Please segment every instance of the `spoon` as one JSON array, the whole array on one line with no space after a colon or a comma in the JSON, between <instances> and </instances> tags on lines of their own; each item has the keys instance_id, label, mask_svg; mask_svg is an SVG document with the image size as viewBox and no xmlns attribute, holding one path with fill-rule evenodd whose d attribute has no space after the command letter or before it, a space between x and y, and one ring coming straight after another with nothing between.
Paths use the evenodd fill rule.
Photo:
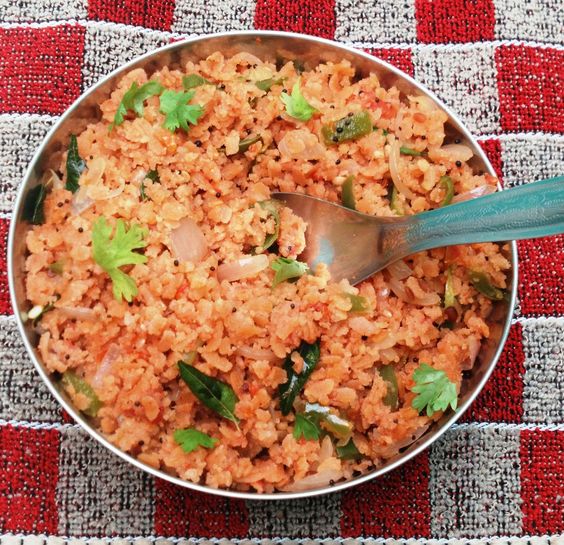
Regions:
<instances>
[{"instance_id":1,"label":"spoon","mask_svg":"<svg viewBox=\"0 0 564 545\"><path fill-rule=\"evenodd\" d=\"M411 254L434 248L461 244L502 241L532 238L564 233L564 175L509 189L471 200L446 206L415 215L391 218L370 216L318 198L296 193L273 193L272 198L282 202L307 222L306 247L299 259L306 262L312 270L320 263L326 263L334 282L346 278L354 285L398 260Z\"/></svg>"}]
</instances>

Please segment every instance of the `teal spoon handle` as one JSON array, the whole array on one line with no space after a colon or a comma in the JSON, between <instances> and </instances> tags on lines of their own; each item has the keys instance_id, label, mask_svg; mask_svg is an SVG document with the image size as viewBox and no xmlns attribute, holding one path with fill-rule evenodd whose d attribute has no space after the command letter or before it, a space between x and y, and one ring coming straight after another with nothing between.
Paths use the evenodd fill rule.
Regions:
<instances>
[{"instance_id":1,"label":"teal spoon handle","mask_svg":"<svg viewBox=\"0 0 564 545\"><path fill-rule=\"evenodd\" d=\"M539 237L564 233L564 175L509 189L472 200L443 207L411 217L403 234L405 243L411 253L438 247L460 244L503 241Z\"/></svg>"}]
</instances>

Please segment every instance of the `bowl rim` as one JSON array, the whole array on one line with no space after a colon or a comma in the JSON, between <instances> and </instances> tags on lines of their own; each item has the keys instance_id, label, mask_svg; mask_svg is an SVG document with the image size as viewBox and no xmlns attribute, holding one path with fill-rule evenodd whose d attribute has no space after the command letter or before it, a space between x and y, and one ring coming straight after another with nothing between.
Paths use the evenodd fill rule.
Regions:
<instances>
[{"instance_id":1,"label":"bowl rim","mask_svg":"<svg viewBox=\"0 0 564 545\"><path fill-rule=\"evenodd\" d=\"M320 44L345 51L352 55L362 57L374 64L379 65L410 83L425 95L430 97L457 123L465 137L473 144L477 153L490 174L496 175L494 170L484 151L459 117L433 92L399 69L389 63L344 43L313 36L290 32L263 30L241 30L199 35L173 42L136 57L114 69L85 90L64 112L47 133L33 155L19 186L11 217L7 249L9 291L17 327L26 349L37 371L50 392L83 430L111 452L148 474L185 488L217 496L249 500L283 500L313 497L346 490L379 477L401 466L428 448L444 434L466 411L483 388L498 362L508 336L517 299L518 259L516 241L509 241L512 262L511 285L511 296L507 308L507 313L497 347L483 375L464 403L457 408L446 420L415 448L382 467L359 477L331 486L298 492L279 492L271 493L243 492L229 489L213 488L176 477L146 464L115 446L99 432L69 403L62 397L36 356L34 348L28 340L18 308L18 300L16 293L13 262L17 221L29 180L33 174L34 167L52 137L86 97L117 75L124 74L138 63L190 44L223 37L239 37L250 38L268 36L291 40L297 39L313 44Z\"/></svg>"}]
</instances>

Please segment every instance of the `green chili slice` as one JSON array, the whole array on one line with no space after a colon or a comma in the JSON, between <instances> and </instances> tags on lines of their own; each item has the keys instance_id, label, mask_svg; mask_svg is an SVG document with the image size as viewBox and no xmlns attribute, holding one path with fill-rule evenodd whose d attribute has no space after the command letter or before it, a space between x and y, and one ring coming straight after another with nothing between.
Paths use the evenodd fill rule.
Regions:
<instances>
[{"instance_id":1,"label":"green chili slice","mask_svg":"<svg viewBox=\"0 0 564 545\"><path fill-rule=\"evenodd\" d=\"M183 362L189 365L193 365L196 361L198 354L197 350L193 350L184 354L183 358Z\"/></svg>"},{"instance_id":2,"label":"green chili slice","mask_svg":"<svg viewBox=\"0 0 564 545\"><path fill-rule=\"evenodd\" d=\"M207 84L213 84L201 76L197 74L190 74L182 77L182 83L185 90L190 90L197 87Z\"/></svg>"},{"instance_id":3,"label":"green chili slice","mask_svg":"<svg viewBox=\"0 0 564 545\"><path fill-rule=\"evenodd\" d=\"M444 308L455 307L457 303L457 299L454 292L453 271L453 266L450 266L447 271L447 278L445 286L444 301Z\"/></svg>"},{"instance_id":4,"label":"green chili slice","mask_svg":"<svg viewBox=\"0 0 564 545\"><path fill-rule=\"evenodd\" d=\"M363 457L356 446L352 438L343 446L336 446L336 452L339 459L346 460L358 460Z\"/></svg>"},{"instance_id":5,"label":"green chili slice","mask_svg":"<svg viewBox=\"0 0 564 545\"><path fill-rule=\"evenodd\" d=\"M491 282L487 274L477 271L469 271L469 275L471 282L476 290L486 297L490 299L495 301L499 301L504 299L504 291L494 286Z\"/></svg>"},{"instance_id":6,"label":"green chili slice","mask_svg":"<svg viewBox=\"0 0 564 545\"><path fill-rule=\"evenodd\" d=\"M343 118L335 122L322 126L321 133L324 140L327 145L334 145L346 141L358 139L372 132L372 123L370 115L367 111L361 111Z\"/></svg>"},{"instance_id":7,"label":"green chili slice","mask_svg":"<svg viewBox=\"0 0 564 545\"><path fill-rule=\"evenodd\" d=\"M383 399L384 404L388 406L393 411L397 410L398 406L398 384L394 366L390 364L391 365L386 365L379 368L380 377L387 383L387 392Z\"/></svg>"},{"instance_id":8,"label":"green chili slice","mask_svg":"<svg viewBox=\"0 0 564 545\"><path fill-rule=\"evenodd\" d=\"M271 87L275 85L283 85L283 83L286 78L283 77L275 79L276 78L270 78L263 80L257 81L255 84L259 89L266 92L270 91Z\"/></svg>"},{"instance_id":9,"label":"green chili slice","mask_svg":"<svg viewBox=\"0 0 564 545\"><path fill-rule=\"evenodd\" d=\"M347 298L351 301L351 308L349 312L356 313L362 313L370 311L370 306L366 297L358 295L347 293L343 293L342 295Z\"/></svg>"},{"instance_id":10,"label":"green chili slice","mask_svg":"<svg viewBox=\"0 0 564 545\"><path fill-rule=\"evenodd\" d=\"M446 206L450 204L454 196L454 184L450 176L442 176L439 181L441 187L445 192L445 196L440 204L440 208Z\"/></svg>"},{"instance_id":11,"label":"green chili slice","mask_svg":"<svg viewBox=\"0 0 564 545\"><path fill-rule=\"evenodd\" d=\"M260 201L258 204L264 209L274 218L275 228L274 232L266 235L265 240L261 249L265 250L271 247L277 240L279 235L280 227L279 202L271 199L270 200Z\"/></svg>"},{"instance_id":12,"label":"green chili slice","mask_svg":"<svg viewBox=\"0 0 564 545\"><path fill-rule=\"evenodd\" d=\"M256 135L254 136L250 136L242 140L240 140L239 145L238 152L241 153L247 152L251 145L255 144L257 142L262 141L262 136L260 135Z\"/></svg>"},{"instance_id":13,"label":"green chili slice","mask_svg":"<svg viewBox=\"0 0 564 545\"><path fill-rule=\"evenodd\" d=\"M391 210L395 212L398 215L404 215L404 212L403 207L399 199L399 194L397 188L393 185L390 203Z\"/></svg>"},{"instance_id":14,"label":"green chili slice","mask_svg":"<svg viewBox=\"0 0 564 545\"><path fill-rule=\"evenodd\" d=\"M421 156L425 153L424 152L415 150L411 148L405 146L401 146L400 149L400 153L404 155L415 156Z\"/></svg>"},{"instance_id":15,"label":"green chili slice","mask_svg":"<svg viewBox=\"0 0 564 545\"><path fill-rule=\"evenodd\" d=\"M52 263L48 266L49 271L57 275L61 275L63 274L63 270L64 264L62 260L60 260Z\"/></svg>"},{"instance_id":16,"label":"green chili slice","mask_svg":"<svg viewBox=\"0 0 564 545\"><path fill-rule=\"evenodd\" d=\"M347 439L352 433L353 427L352 423L336 414L329 408L316 403L307 403L305 407L304 414L338 439Z\"/></svg>"},{"instance_id":17,"label":"green chili slice","mask_svg":"<svg viewBox=\"0 0 564 545\"><path fill-rule=\"evenodd\" d=\"M347 208L354 210L356 210L354 193L353 191L354 177L355 176L351 175L347 177L342 186L342 192L341 197L342 205Z\"/></svg>"},{"instance_id":18,"label":"green chili slice","mask_svg":"<svg viewBox=\"0 0 564 545\"><path fill-rule=\"evenodd\" d=\"M72 389L78 394L83 394L89 401L89 405L81 411L87 415L93 417L97 416L98 411L103 405L92 387L85 380L81 378L72 371L69 370L63 373L62 380L63 387L67 390Z\"/></svg>"}]
</instances>

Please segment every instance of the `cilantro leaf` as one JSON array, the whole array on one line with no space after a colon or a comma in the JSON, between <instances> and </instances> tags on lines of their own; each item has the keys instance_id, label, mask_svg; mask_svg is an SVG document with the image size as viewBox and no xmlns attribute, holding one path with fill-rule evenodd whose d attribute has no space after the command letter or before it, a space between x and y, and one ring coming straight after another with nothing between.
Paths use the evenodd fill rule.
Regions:
<instances>
[{"instance_id":1,"label":"cilantro leaf","mask_svg":"<svg viewBox=\"0 0 564 545\"><path fill-rule=\"evenodd\" d=\"M287 113L292 117L302 121L308 121L317 110L308 103L302 94L300 88L301 78L298 78L297 82L294 84L291 95L283 92L280 96L286 108Z\"/></svg>"},{"instance_id":2,"label":"cilantro leaf","mask_svg":"<svg viewBox=\"0 0 564 545\"><path fill-rule=\"evenodd\" d=\"M423 363L413 372L413 378L416 384L410 391L419 394L412 400L412 407L421 412L426 408L427 416L432 416L435 412L444 411L450 406L454 411L457 408L458 398L455 384L450 381L444 371L435 369L427 364Z\"/></svg>"},{"instance_id":3,"label":"cilantro leaf","mask_svg":"<svg viewBox=\"0 0 564 545\"><path fill-rule=\"evenodd\" d=\"M321 433L320 429L313 419L312 419L306 414L296 413L295 418L295 422L293 432L293 436L297 441L302 437L307 440L318 440Z\"/></svg>"},{"instance_id":4,"label":"cilantro leaf","mask_svg":"<svg viewBox=\"0 0 564 545\"><path fill-rule=\"evenodd\" d=\"M308 266L304 263L293 259L282 257L280 257L271 263L271 268L276 272L272 286L274 288L279 284L287 280L301 277L304 274L308 271Z\"/></svg>"},{"instance_id":5,"label":"cilantro leaf","mask_svg":"<svg viewBox=\"0 0 564 545\"><path fill-rule=\"evenodd\" d=\"M212 437L202 432L192 428L176 430L173 436L176 443L180 445L185 453L189 453L195 450L199 447L203 447L209 449L213 449L218 442L218 439Z\"/></svg>"},{"instance_id":6,"label":"cilantro leaf","mask_svg":"<svg viewBox=\"0 0 564 545\"><path fill-rule=\"evenodd\" d=\"M157 81L152 80L140 86L135 82L132 83L130 88L124 95L118 106L112 125L112 127L122 124L127 113L131 110L139 117L143 116L144 108L143 104L149 97L161 94L164 89L164 87Z\"/></svg>"},{"instance_id":7,"label":"cilantro leaf","mask_svg":"<svg viewBox=\"0 0 564 545\"><path fill-rule=\"evenodd\" d=\"M187 131L189 127L188 123L196 125L199 119L204 113L204 109L199 105L187 104L194 97L195 91L183 91L177 92L170 90L165 90L160 97L160 112L166 115L164 124L163 126L173 133L179 127Z\"/></svg>"},{"instance_id":8,"label":"cilantro leaf","mask_svg":"<svg viewBox=\"0 0 564 545\"><path fill-rule=\"evenodd\" d=\"M133 225L127 230L124 221L120 219L117 220L113 238L111 238L112 232L112 227L108 225L104 217L100 217L93 226L92 235L92 252L93 258L109 275L112 281L114 297L119 301L123 298L129 302L137 295L138 291L134 280L120 269L121 266L146 263L147 257L134 251L147 246L143 239L146 232L140 225Z\"/></svg>"},{"instance_id":9,"label":"cilantro leaf","mask_svg":"<svg viewBox=\"0 0 564 545\"><path fill-rule=\"evenodd\" d=\"M80 176L86 167L84 160L79 155L76 135L71 135L66 162L66 172L67 176L65 188L73 193L75 193L79 188L79 180Z\"/></svg>"}]
</instances>

